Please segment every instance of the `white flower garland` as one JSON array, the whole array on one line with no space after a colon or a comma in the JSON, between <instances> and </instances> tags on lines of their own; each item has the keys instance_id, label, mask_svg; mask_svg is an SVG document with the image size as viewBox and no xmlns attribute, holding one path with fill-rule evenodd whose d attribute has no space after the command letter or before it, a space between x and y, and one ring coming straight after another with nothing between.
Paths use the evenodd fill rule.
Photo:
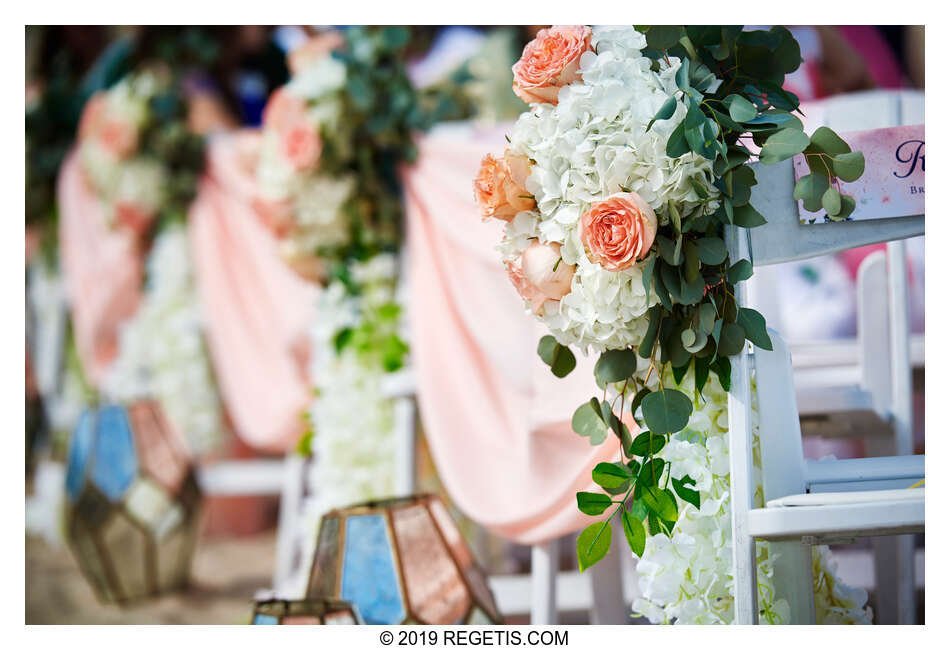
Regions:
<instances>
[{"instance_id":1,"label":"white flower garland","mask_svg":"<svg viewBox=\"0 0 950 650\"><path fill-rule=\"evenodd\" d=\"M222 410L203 336L203 326L189 258L189 248L185 226L176 224L164 228L156 238L148 258L148 286L138 312L121 326L118 356L108 374L103 390L110 399L126 401L149 397L157 399L161 404L165 414L188 442L192 453L199 455L214 448L222 438Z\"/></svg>"},{"instance_id":2,"label":"white flower garland","mask_svg":"<svg viewBox=\"0 0 950 650\"><path fill-rule=\"evenodd\" d=\"M680 500L680 516L669 538L662 534L649 536L637 567L641 597L633 602L633 611L654 623L727 624L733 622L734 612L728 425L728 397L714 373L710 375L700 397L696 395L693 374L691 370L677 387L669 372L664 381L665 387L681 390L693 400L693 411L686 429L674 436L657 455L670 463L673 479L688 475L696 481L695 489L700 493L700 510ZM817 546L813 551L817 622L822 623L855 624L872 622L866 591L847 587L836 575L827 546ZM777 598L773 575L774 557L767 542L758 542L757 550L760 615L761 624L783 624L789 621L790 611L787 601ZM756 501L763 502L757 435L753 444L754 470L756 474ZM753 409L753 427L758 430L758 410Z\"/></svg>"},{"instance_id":3,"label":"white flower garland","mask_svg":"<svg viewBox=\"0 0 950 650\"><path fill-rule=\"evenodd\" d=\"M311 446L315 459L307 478L308 496L304 505L304 527L312 532L323 514L332 509L394 494L396 478L396 452L394 408L393 400L382 396L382 382L387 372L378 364L368 363L349 346L338 353L333 338L342 328L358 326L366 310L392 301L395 295L396 260L391 254L380 254L363 264L351 265L351 274L362 289L359 295L348 295L342 282L334 281L321 294L318 300L320 318L315 322L312 333L313 348L311 369L316 395L310 410L310 417L314 433ZM303 535L304 544L315 545L315 534ZM307 548L302 556L307 558L314 549Z\"/></svg>"}]
</instances>

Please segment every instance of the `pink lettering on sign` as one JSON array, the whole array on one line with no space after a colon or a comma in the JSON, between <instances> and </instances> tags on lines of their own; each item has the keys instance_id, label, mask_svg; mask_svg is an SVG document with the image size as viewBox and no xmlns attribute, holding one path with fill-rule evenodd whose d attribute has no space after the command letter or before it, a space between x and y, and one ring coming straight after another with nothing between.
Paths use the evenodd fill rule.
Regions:
<instances>
[{"instance_id":1,"label":"pink lettering on sign","mask_svg":"<svg viewBox=\"0 0 950 650\"><path fill-rule=\"evenodd\" d=\"M925 211L924 181L925 167L925 148L924 125L915 125L853 132L840 134L853 150L863 152L866 164L864 174L856 182L840 184L842 193L853 196L856 202L856 208L849 219L862 220L922 215ZM828 218L823 211L807 212L799 201L799 213L803 223L823 223ZM803 154L794 157L795 181L810 173Z\"/></svg>"}]
</instances>

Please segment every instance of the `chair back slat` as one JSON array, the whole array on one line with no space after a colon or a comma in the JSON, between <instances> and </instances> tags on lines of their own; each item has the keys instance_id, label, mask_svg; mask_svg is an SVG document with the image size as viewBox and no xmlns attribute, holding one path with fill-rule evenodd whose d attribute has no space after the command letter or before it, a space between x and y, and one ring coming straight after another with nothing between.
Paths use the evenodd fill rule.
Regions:
<instances>
[{"instance_id":1,"label":"chair back slat","mask_svg":"<svg viewBox=\"0 0 950 650\"><path fill-rule=\"evenodd\" d=\"M784 339L774 329L769 329L773 350L756 349L755 360L759 418L759 441L765 501L805 492L804 460L800 425L789 351Z\"/></svg>"},{"instance_id":2,"label":"chair back slat","mask_svg":"<svg viewBox=\"0 0 950 650\"><path fill-rule=\"evenodd\" d=\"M765 225L749 230L753 265L760 266L805 259L867 245L924 235L924 215L902 217L805 225L801 224L797 202L793 197L795 178L792 160L772 165L755 164L757 184L752 188L751 203L768 221Z\"/></svg>"}]
</instances>

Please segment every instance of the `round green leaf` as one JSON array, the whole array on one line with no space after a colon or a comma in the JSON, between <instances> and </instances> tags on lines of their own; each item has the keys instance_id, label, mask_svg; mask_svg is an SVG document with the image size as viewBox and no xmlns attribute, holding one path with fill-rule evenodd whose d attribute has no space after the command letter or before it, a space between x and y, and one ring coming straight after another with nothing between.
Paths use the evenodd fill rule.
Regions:
<instances>
[{"instance_id":1,"label":"round green leaf","mask_svg":"<svg viewBox=\"0 0 950 650\"><path fill-rule=\"evenodd\" d=\"M841 194L833 187L829 187L822 196L822 206L829 215L834 216L838 215L841 210Z\"/></svg>"},{"instance_id":2,"label":"round green leaf","mask_svg":"<svg viewBox=\"0 0 950 650\"><path fill-rule=\"evenodd\" d=\"M810 143L809 137L800 130L793 128L785 128L770 136L764 143L759 158L763 164L773 164L787 159L803 151Z\"/></svg>"},{"instance_id":3,"label":"round green leaf","mask_svg":"<svg viewBox=\"0 0 950 650\"><path fill-rule=\"evenodd\" d=\"M831 129L827 127L823 126L815 130L810 139L809 152L824 153L834 156L851 152L851 147Z\"/></svg>"},{"instance_id":4,"label":"round green leaf","mask_svg":"<svg viewBox=\"0 0 950 650\"><path fill-rule=\"evenodd\" d=\"M578 435L589 438L591 445L598 445L606 440L607 434L607 427L599 412L599 408L596 410L588 401L576 409L572 417L572 428Z\"/></svg>"},{"instance_id":5,"label":"round green leaf","mask_svg":"<svg viewBox=\"0 0 950 650\"><path fill-rule=\"evenodd\" d=\"M609 550L612 536L612 525L608 522L598 522L590 525L581 532L577 539L577 553L579 568L581 572L603 559Z\"/></svg>"},{"instance_id":6,"label":"round green leaf","mask_svg":"<svg viewBox=\"0 0 950 650\"><path fill-rule=\"evenodd\" d=\"M692 404L689 398L680 391L671 389L662 389L645 396L642 402L642 412L645 421L650 430L660 433L676 433L687 426L692 411Z\"/></svg>"},{"instance_id":7,"label":"round green leaf","mask_svg":"<svg viewBox=\"0 0 950 650\"><path fill-rule=\"evenodd\" d=\"M829 188L829 180L826 175L817 173L811 173L799 179L795 186L793 193L793 198L803 201L803 205L806 210L811 212L815 212L821 209L821 200L824 193Z\"/></svg>"},{"instance_id":8,"label":"round green leaf","mask_svg":"<svg viewBox=\"0 0 950 650\"><path fill-rule=\"evenodd\" d=\"M759 111L755 107L749 100L739 95L733 94L726 97L724 101L728 108L730 117L737 122L745 122L756 117Z\"/></svg>"},{"instance_id":9,"label":"round green leaf","mask_svg":"<svg viewBox=\"0 0 950 650\"><path fill-rule=\"evenodd\" d=\"M722 326L718 344L718 351L720 355L726 357L735 355L742 351L745 339L745 333L742 327L733 323L723 323Z\"/></svg>"},{"instance_id":10,"label":"round green leaf","mask_svg":"<svg viewBox=\"0 0 950 650\"><path fill-rule=\"evenodd\" d=\"M842 180L846 182L852 182L858 180L864 172L865 166L865 161L863 153L859 152L851 152L835 155L831 160L831 166L834 173Z\"/></svg>"},{"instance_id":11,"label":"round green leaf","mask_svg":"<svg viewBox=\"0 0 950 650\"><path fill-rule=\"evenodd\" d=\"M851 196L847 195L841 195L841 199L842 205L840 213L836 217L842 219L846 218L852 214L856 207L855 199Z\"/></svg>"},{"instance_id":12,"label":"round green leaf","mask_svg":"<svg viewBox=\"0 0 950 650\"><path fill-rule=\"evenodd\" d=\"M745 333L745 338L758 347L767 350L772 350L772 344L767 332L765 319L760 313L752 309L746 308L740 308L737 318L737 323L741 326Z\"/></svg>"},{"instance_id":13,"label":"round green leaf","mask_svg":"<svg viewBox=\"0 0 950 650\"><path fill-rule=\"evenodd\" d=\"M702 262L709 265L715 265L720 264L726 259L727 251L724 241L720 238L716 237L704 237L699 239L695 242L699 252L699 256Z\"/></svg>"},{"instance_id":14,"label":"round green leaf","mask_svg":"<svg viewBox=\"0 0 950 650\"><path fill-rule=\"evenodd\" d=\"M594 372L595 378L602 384L613 383L626 380L636 372L637 364L637 354L631 349L623 349L621 350L608 350L602 353L595 365Z\"/></svg>"}]
</instances>

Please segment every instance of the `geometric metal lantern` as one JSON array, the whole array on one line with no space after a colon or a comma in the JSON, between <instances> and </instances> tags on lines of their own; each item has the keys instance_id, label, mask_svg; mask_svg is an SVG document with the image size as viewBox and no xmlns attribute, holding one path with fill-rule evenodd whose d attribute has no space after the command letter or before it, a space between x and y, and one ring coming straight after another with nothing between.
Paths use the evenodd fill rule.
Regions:
<instances>
[{"instance_id":1,"label":"geometric metal lantern","mask_svg":"<svg viewBox=\"0 0 950 650\"><path fill-rule=\"evenodd\" d=\"M178 433L170 427L158 404L150 400L140 400L126 407L113 404L88 409L81 414L70 442L67 460L66 493L66 537L78 564L101 601L122 603L187 586L197 536L201 501L201 494L187 449Z\"/></svg>"},{"instance_id":2,"label":"geometric metal lantern","mask_svg":"<svg viewBox=\"0 0 950 650\"><path fill-rule=\"evenodd\" d=\"M251 625L331 625L335 624L352 625L359 625L363 623L352 604L341 601L322 599L289 601L276 599L255 601Z\"/></svg>"},{"instance_id":3,"label":"geometric metal lantern","mask_svg":"<svg viewBox=\"0 0 950 650\"><path fill-rule=\"evenodd\" d=\"M486 578L440 498L432 493L370 502L328 512L322 519L307 592L307 598L334 598L352 603L367 624L423 624L498 623L502 621Z\"/></svg>"}]
</instances>

